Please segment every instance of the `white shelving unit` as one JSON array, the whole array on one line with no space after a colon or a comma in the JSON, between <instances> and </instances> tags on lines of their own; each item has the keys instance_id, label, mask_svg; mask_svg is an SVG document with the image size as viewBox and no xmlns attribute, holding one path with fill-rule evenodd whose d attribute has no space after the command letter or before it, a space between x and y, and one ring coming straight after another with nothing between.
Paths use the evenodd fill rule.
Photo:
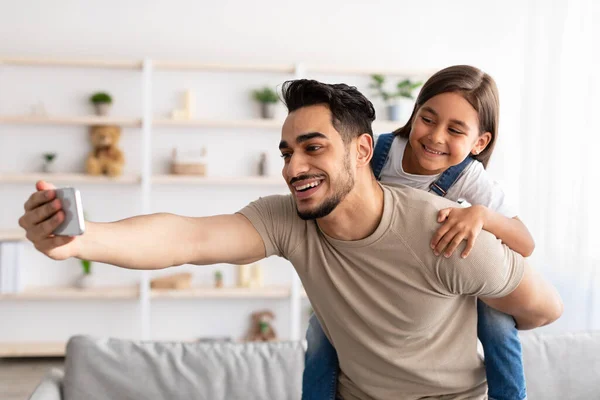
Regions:
<instances>
[{"instance_id":1,"label":"white shelving unit","mask_svg":"<svg viewBox=\"0 0 600 400\"><path fill-rule=\"evenodd\" d=\"M196 287L188 289L174 290L151 289L151 297L154 299L218 299L224 298L233 299L282 299L289 298L291 292L289 286L266 286L261 288L240 288L234 287L230 288Z\"/></svg>"},{"instance_id":2,"label":"white shelving unit","mask_svg":"<svg viewBox=\"0 0 600 400\"><path fill-rule=\"evenodd\" d=\"M280 120L250 119L206 119L178 120L159 118L152 115L152 91L154 71L195 71L202 72L289 74L291 79L305 77L310 74L353 75L369 75L377 73L410 77L422 77L429 75L429 71L360 69L297 64L269 65L202 63L161 60L92 60L33 58L0 58L0 69L3 65L31 67L76 68L92 68L141 71L143 114L135 117L55 116L0 115L0 125L81 126L108 124L141 129L141 158L140 173L116 178L96 177L75 173L48 174L30 173L0 173L0 184L32 183L41 179L56 183L103 185L139 185L141 189L140 201L142 214L151 212L150 202L153 185L199 185L237 188L248 187L276 187L286 191L286 185L281 177L259 177L251 176L229 177L201 177L152 174L152 150L153 130L164 128L183 128L264 129L279 130L284 122ZM301 301L306 296L294 271L288 286L268 286L256 289L195 287L187 290L151 290L149 284L150 276L148 271L140 271L138 287L101 287L93 289L81 290L68 287L47 287L29 288L19 294L0 294L0 301L44 301L95 300L99 301L118 300L129 300L138 302L141 322L139 337L143 339L151 339L150 309L153 301L193 299L289 299L291 340L299 340L303 335L301 331ZM16 342L0 342L0 357L54 356L64 354L65 342ZM388 132L397 128L402 121L377 121L374 125L375 132ZM24 234L20 229L0 232L0 240L24 240Z\"/></svg>"},{"instance_id":3,"label":"white shelving unit","mask_svg":"<svg viewBox=\"0 0 600 400\"><path fill-rule=\"evenodd\" d=\"M271 128L273 129L282 127L283 121L262 119L246 120L184 120L162 119L154 119L153 125L159 127L169 126L182 127L193 127L216 128Z\"/></svg>"},{"instance_id":4,"label":"white shelving unit","mask_svg":"<svg viewBox=\"0 0 600 400\"><path fill-rule=\"evenodd\" d=\"M141 127L141 119L110 117L86 116L73 117L69 116L38 116L16 115L14 116L0 116L0 124L25 125L52 125L75 126L111 125L118 125L124 127Z\"/></svg>"},{"instance_id":5,"label":"white shelving unit","mask_svg":"<svg viewBox=\"0 0 600 400\"><path fill-rule=\"evenodd\" d=\"M47 287L29 288L20 293L0 294L0 300L23 301L40 301L63 300L116 300L137 299L139 296L139 288L135 286L127 287L101 287L86 289L80 289L72 287Z\"/></svg>"},{"instance_id":6,"label":"white shelving unit","mask_svg":"<svg viewBox=\"0 0 600 400\"><path fill-rule=\"evenodd\" d=\"M141 180L141 176L137 175L125 175L117 177L97 176L93 176L75 173L71 174L59 173L61 174L31 173L25 173L21 174L17 173L0 173L0 183L34 183L39 180L44 180L50 182L61 184L107 184L126 185L139 184Z\"/></svg>"},{"instance_id":7,"label":"white shelving unit","mask_svg":"<svg viewBox=\"0 0 600 400\"><path fill-rule=\"evenodd\" d=\"M99 300L136 300L140 298L139 286L102 286L85 289L80 289L68 286L62 287L30 287L19 293L0 294L0 300L22 301ZM187 289L172 290L168 289L150 289L150 297L154 299L278 299L290 298L291 290L290 286L273 286L254 288L226 287L221 288L207 287L194 287Z\"/></svg>"},{"instance_id":8,"label":"white shelving unit","mask_svg":"<svg viewBox=\"0 0 600 400\"><path fill-rule=\"evenodd\" d=\"M199 185L222 186L226 185L245 186L274 186L285 187L285 183L282 177L232 177L202 177L179 175L156 175L152 177L152 183L161 185L168 184L182 184Z\"/></svg>"}]
</instances>

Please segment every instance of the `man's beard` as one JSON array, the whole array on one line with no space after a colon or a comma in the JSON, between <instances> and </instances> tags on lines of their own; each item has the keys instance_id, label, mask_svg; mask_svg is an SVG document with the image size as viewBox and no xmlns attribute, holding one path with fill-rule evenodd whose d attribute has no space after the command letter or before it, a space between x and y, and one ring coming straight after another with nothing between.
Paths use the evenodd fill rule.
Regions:
<instances>
[{"instance_id":1,"label":"man's beard","mask_svg":"<svg viewBox=\"0 0 600 400\"><path fill-rule=\"evenodd\" d=\"M345 181L337 183L339 187L332 196L324 200L323 203L313 210L301 211L297 208L297 213L300 218L304 220L310 220L322 218L328 215L334 210L353 188L355 183L354 181L354 177L351 170L350 159L349 153L347 152L344 159L344 163L343 167L344 171L341 175L346 177Z\"/></svg>"}]
</instances>

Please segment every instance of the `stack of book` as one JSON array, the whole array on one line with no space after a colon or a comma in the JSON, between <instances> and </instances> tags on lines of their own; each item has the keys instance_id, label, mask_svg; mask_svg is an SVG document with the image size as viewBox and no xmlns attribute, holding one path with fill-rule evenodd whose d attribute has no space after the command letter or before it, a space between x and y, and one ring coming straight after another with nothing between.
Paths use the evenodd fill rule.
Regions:
<instances>
[{"instance_id":1,"label":"stack of book","mask_svg":"<svg viewBox=\"0 0 600 400\"><path fill-rule=\"evenodd\" d=\"M23 246L24 244L22 241L17 240L13 241L0 241L0 294L15 293L21 292L23 289L23 283L21 277L21 266Z\"/></svg>"}]
</instances>

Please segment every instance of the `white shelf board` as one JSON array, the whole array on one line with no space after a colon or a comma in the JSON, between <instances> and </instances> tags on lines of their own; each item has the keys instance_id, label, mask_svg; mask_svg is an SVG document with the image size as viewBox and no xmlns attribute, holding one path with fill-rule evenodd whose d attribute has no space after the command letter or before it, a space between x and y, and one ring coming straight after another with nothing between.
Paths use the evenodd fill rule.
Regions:
<instances>
[{"instance_id":1,"label":"white shelf board","mask_svg":"<svg viewBox=\"0 0 600 400\"><path fill-rule=\"evenodd\" d=\"M205 71L228 72L253 72L276 73L295 73L295 66L291 64L237 64L215 63L210 63L187 61L179 61L157 60L153 63L155 70L192 70Z\"/></svg>"},{"instance_id":2,"label":"white shelf board","mask_svg":"<svg viewBox=\"0 0 600 400\"><path fill-rule=\"evenodd\" d=\"M416 77L422 77L424 78L432 75L436 70L407 69L367 68L350 68L338 66L318 65L307 65L305 70L309 73L340 75L368 75L379 74L389 76Z\"/></svg>"},{"instance_id":3,"label":"white shelf board","mask_svg":"<svg viewBox=\"0 0 600 400\"><path fill-rule=\"evenodd\" d=\"M8 115L6 116L0 116L0 124L13 125L46 125L81 126L104 125L116 125L124 127L137 127L141 126L141 119L120 117L102 116L50 116Z\"/></svg>"},{"instance_id":4,"label":"white shelf board","mask_svg":"<svg viewBox=\"0 0 600 400\"><path fill-rule=\"evenodd\" d=\"M152 179L152 184L174 184L197 185L219 185L239 186L243 185L256 186L285 186L285 182L281 176L273 177L256 177L252 176L244 177L208 177L189 175L155 175Z\"/></svg>"},{"instance_id":5,"label":"white shelf board","mask_svg":"<svg viewBox=\"0 0 600 400\"><path fill-rule=\"evenodd\" d=\"M232 120L205 119L189 120L158 119L154 119L153 125L160 127L175 127L230 128L258 128L281 129L283 125L284 121L280 120L268 119ZM390 132L404 125L408 119L398 121L376 120L373 124L373 128L375 132Z\"/></svg>"},{"instance_id":6,"label":"white shelf board","mask_svg":"<svg viewBox=\"0 0 600 400\"><path fill-rule=\"evenodd\" d=\"M268 119L230 120L208 119L185 120L167 119L155 119L153 123L155 126L184 127L197 127L220 128L275 128L280 129L283 124L283 120Z\"/></svg>"},{"instance_id":7,"label":"white shelf board","mask_svg":"<svg viewBox=\"0 0 600 400\"><path fill-rule=\"evenodd\" d=\"M65 355L66 347L66 342L0 342L0 357L61 357Z\"/></svg>"},{"instance_id":8,"label":"white shelf board","mask_svg":"<svg viewBox=\"0 0 600 400\"><path fill-rule=\"evenodd\" d=\"M85 289L81 289L73 287L44 287L30 288L18 293L10 293L0 294L0 300L36 301L41 300L47 301L48 300L117 300L138 299L139 286L117 287L108 286L104 287L100 286Z\"/></svg>"},{"instance_id":9,"label":"white shelf board","mask_svg":"<svg viewBox=\"0 0 600 400\"><path fill-rule=\"evenodd\" d=\"M261 288L252 288L230 287L217 288L211 287L195 287L188 289L175 290L167 289L151 289L151 297L154 299L183 299L206 298L223 298L238 299L261 298L267 298L282 299L290 297L290 286L266 286Z\"/></svg>"},{"instance_id":10,"label":"white shelf board","mask_svg":"<svg viewBox=\"0 0 600 400\"><path fill-rule=\"evenodd\" d=\"M0 65L30 66L49 67L71 67L94 68L119 69L131 69L138 70L142 68L142 60L120 60L98 59L73 59L51 58L36 58L14 57L12 58L0 58Z\"/></svg>"},{"instance_id":11,"label":"white shelf board","mask_svg":"<svg viewBox=\"0 0 600 400\"><path fill-rule=\"evenodd\" d=\"M17 229L0 230L0 242L5 241L19 241L26 240L25 233L25 231L19 228L15 228Z\"/></svg>"},{"instance_id":12,"label":"white shelf board","mask_svg":"<svg viewBox=\"0 0 600 400\"><path fill-rule=\"evenodd\" d=\"M57 184L71 183L76 184L122 184L126 185L139 183L141 179L139 175L124 175L119 177L93 176L85 174L69 173L53 173L49 174L45 173L0 173L0 183L34 183L39 180L43 180L50 183Z\"/></svg>"}]
</instances>

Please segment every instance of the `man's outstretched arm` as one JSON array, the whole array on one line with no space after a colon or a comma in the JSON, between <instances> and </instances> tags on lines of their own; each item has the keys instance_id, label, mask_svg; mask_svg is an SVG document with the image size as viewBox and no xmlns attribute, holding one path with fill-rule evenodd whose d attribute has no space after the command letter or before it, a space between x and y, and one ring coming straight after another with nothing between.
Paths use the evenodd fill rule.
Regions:
<instances>
[{"instance_id":1,"label":"man's outstretched arm","mask_svg":"<svg viewBox=\"0 0 600 400\"><path fill-rule=\"evenodd\" d=\"M62 260L73 257L106 263L133 269L157 269L189 263L204 265L218 263L228 263L239 264L252 262L265 257L265 249L263 240L251 223L243 215L237 214L195 218L163 213L140 216L109 223L86 223L86 231L82 236L74 237L51 236L51 232L65 219L60 203L55 197L54 187L44 182L38 182L37 187L38 191L32 194L25 204L25 212L18 222L26 231L27 237L39 251L56 260Z\"/></svg>"},{"instance_id":2,"label":"man's outstretched arm","mask_svg":"<svg viewBox=\"0 0 600 400\"><path fill-rule=\"evenodd\" d=\"M523 276L521 281L517 288L505 297L497 298L490 298L480 297L480 299L490 306L507 314L512 315L517 323L517 329L524 330L532 329L552 323L562 315L563 309L563 303L556 289L548 282L535 270L525 262Z\"/></svg>"}]
</instances>

